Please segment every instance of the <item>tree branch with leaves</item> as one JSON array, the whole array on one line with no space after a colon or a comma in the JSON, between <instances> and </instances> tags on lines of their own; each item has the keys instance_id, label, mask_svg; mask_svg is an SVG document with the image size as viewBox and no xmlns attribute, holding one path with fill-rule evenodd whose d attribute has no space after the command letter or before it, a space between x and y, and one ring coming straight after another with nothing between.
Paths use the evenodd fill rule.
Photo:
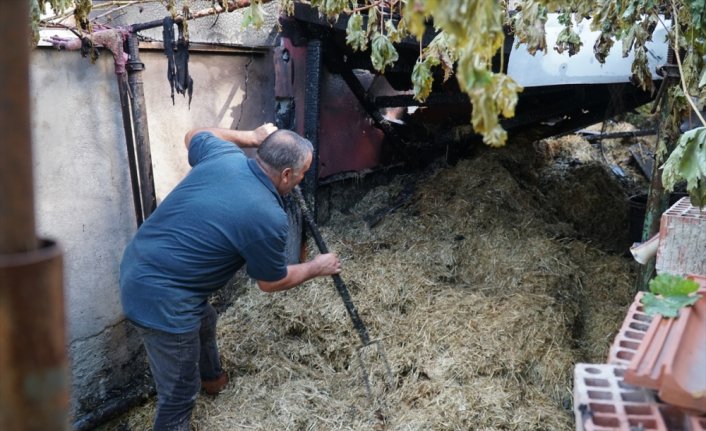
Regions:
<instances>
[{"instance_id":1,"label":"tree branch with leaves","mask_svg":"<svg viewBox=\"0 0 706 431\"><path fill-rule=\"evenodd\" d=\"M622 43L622 56L633 54L632 81L645 91L654 91L652 73L648 65L647 43L651 41L657 25L668 30L670 44L677 54L682 85L676 90L668 121L672 125L678 125L689 111L698 112L703 109L706 92L706 70L703 65L706 52L706 0L402 0L311 0L305 2L333 21L343 15L348 17L346 41L356 51L369 50L373 67L381 74L399 58L395 44L408 37L416 38L420 44L420 54L411 75L415 100L424 101L431 92L435 68L442 67L444 81L455 76L462 91L468 94L473 106L470 121L487 145L498 147L506 144L507 134L500 124L500 117L513 118L521 87L510 76L492 70L492 60L502 53L506 31L513 32L517 45L522 44L533 55L543 55L549 48L545 27L549 13L557 13L563 28L551 48L570 57L584 48L574 26L590 19L590 29L600 32L592 48L597 60L603 64L616 41ZM699 206L706 206L706 128L681 136L675 150L664 165L664 185L670 191L678 181L686 180L692 203ZM249 6L245 18L245 24L257 26L263 23L262 0L212 0L212 8L204 13L213 14ZM90 25L91 0L48 0L56 14L72 9L76 23ZM420 43L429 25L433 25L436 36L426 47ZM282 12L292 13L295 0L279 0ZM177 0L161 1L174 16L178 15ZM193 18L187 0L182 2L181 17ZM30 0L38 12L38 0Z\"/></svg>"}]
</instances>

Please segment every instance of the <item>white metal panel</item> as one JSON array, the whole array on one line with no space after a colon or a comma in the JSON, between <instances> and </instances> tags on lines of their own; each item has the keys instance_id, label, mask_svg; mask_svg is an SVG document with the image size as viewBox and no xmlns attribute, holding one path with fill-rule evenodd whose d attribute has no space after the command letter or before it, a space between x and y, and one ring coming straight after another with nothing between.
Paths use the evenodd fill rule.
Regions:
<instances>
[{"instance_id":1,"label":"white metal panel","mask_svg":"<svg viewBox=\"0 0 706 431\"><path fill-rule=\"evenodd\" d=\"M575 28L583 44L578 54L570 57L567 52L560 54L553 49L554 42L564 26L558 22L558 14L549 14L546 29L548 52L538 52L533 56L528 52L525 44L513 46L508 63L508 75L521 85L525 87L572 84L593 84L629 82L633 57L632 51L628 57L622 57L622 41L615 42L604 64L599 63L593 52L593 47L600 33L596 31L590 31L590 20L582 20ZM647 43L649 66L654 78L658 78L655 72L656 68L666 62L668 47L666 40L666 30L660 22L653 35L653 41ZM668 27L670 21L663 21Z\"/></svg>"}]
</instances>

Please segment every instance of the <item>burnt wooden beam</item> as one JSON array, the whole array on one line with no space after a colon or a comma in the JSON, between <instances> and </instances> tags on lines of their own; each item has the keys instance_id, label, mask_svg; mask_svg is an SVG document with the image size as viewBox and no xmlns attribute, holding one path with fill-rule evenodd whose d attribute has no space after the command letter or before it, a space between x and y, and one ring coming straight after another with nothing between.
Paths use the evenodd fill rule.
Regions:
<instances>
[{"instance_id":1,"label":"burnt wooden beam","mask_svg":"<svg viewBox=\"0 0 706 431\"><path fill-rule=\"evenodd\" d=\"M649 136L653 136L657 134L657 131L653 129L649 129L645 130L639 130L618 132L606 133L595 132L587 131L582 131L576 132L584 137L583 138L589 141L608 139L613 139L634 137Z\"/></svg>"},{"instance_id":2,"label":"burnt wooden beam","mask_svg":"<svg viewBox=\"0 0 706 431\"><path fill-rule=\"evenodd\" d=\"M423 102L418 101L411 95L379 96L373 99L374 106L379 108L417 106L452 105L456 105L460 104L465 105L470 105L470 98L464 93L459 92L457 93L433 93L429 95L427 99Z\"/></svg>"},{"instance_id":3,"label":"burnt wooden beam","mask_svg":"<svg viewBox=\"0 0 706 431\"><path fill-rule=\"evenodd\" d=\"M311 166L307 172L304 179L304 189L306 198L315 218L317 217L316 193L318 183L319 169L319 135L320 113L320 99L322 75L323 55L323 45L321 40L317 39L310 39L307 46L306 67L306 91L304 104L304 137L312 143L313 147L313 158Z\"/></svg>"}]
</instances>

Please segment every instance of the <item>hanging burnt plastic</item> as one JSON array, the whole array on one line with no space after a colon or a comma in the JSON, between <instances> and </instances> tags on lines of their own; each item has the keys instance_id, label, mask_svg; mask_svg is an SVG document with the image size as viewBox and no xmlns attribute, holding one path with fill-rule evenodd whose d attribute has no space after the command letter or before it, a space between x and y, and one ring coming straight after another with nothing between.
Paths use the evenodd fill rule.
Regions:
<instances>
[{"instance_id":1,"label":"hanging burnt plastic","mask_svg":"<svg viewBox=\"0 0 706 431\"><path fill-rule=\"evenodd\" d=\"M171 97L174 105L174 92L184 95L188 94L190 108L193 90L193 80L188 71L189 54L188 50L189 42L184 36L184 25L182 21L176 22L178 33L178 39L175 40L174 29L175 20L170 16L164 18L163 23L163 35L165 54L168 60L168 66L167 75L171 89Z\"/></svg>"}]
</instances>

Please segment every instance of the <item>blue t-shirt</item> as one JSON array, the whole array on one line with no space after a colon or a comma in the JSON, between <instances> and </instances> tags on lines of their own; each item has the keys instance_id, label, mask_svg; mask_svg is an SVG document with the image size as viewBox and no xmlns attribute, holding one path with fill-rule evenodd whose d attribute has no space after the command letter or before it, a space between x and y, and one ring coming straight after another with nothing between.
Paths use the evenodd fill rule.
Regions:
<instances>
[{"instance_id":1,"label":"blue t-shirt","mask_svg":"<svg viewBox=\"0 0 706 431\"><path fill-rule=\"evenodd\" d=\"M247 273L256 280L275 281L287 276L286 248L288 220L280 197L270 180L253 159L249 159L237 145L220 139L207 132L201 132L192 138L189 148L189 161L192 169L143 224L125 250L120 268L121 299L126 317L140 325L172 333L190 332L198 328L201 313L209 295L226 284L238 269L247 263Z\"/></svg>"}]
</instances>

